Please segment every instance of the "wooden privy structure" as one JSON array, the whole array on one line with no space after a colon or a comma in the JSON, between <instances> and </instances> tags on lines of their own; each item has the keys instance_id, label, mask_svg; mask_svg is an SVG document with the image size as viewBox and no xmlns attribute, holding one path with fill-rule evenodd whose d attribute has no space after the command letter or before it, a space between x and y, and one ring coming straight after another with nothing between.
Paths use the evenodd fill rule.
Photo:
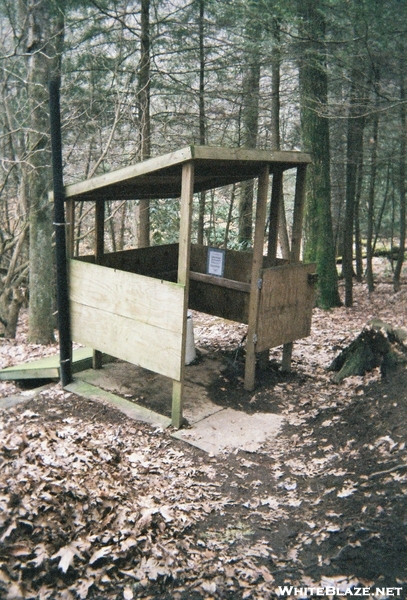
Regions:
<instances>
[{"instance_id":1,"label":"wooden privy structure","mask_svg":"<svg viewBox=\"0 0 407 600\"><path fill-rule=\"evenodd\" d=\"M256 354L283 344L283 367L290 368L292 341L309 335L314 297L314 266L300 263L300 252L307 163L311 163L309 155L298 152L274 152L253 149L188 146L177 151L155 158L66 187L67 219L70 224L69 286L72 339L94 349L96 368L103 352L173 379L172 424L180 428L182 420L187 321L187 308L248 324L245 365L245 389L254 389ZM257 196L253 247L251 252L214 249L191 243L191 229L193 198L194 193L257 178ZM108 200L138 200L147 198L153 199L180 198L179 243L108 253L104 253L104 203ZM284 171L296 169L296 180L290 261L277 259L278 218ZM75 203L79 201L94 202L96 239L94 256L73 257L73 227L75 215ZM270 204L268 204L270 175L272 179Z\"/></svg>"}]
</instances>

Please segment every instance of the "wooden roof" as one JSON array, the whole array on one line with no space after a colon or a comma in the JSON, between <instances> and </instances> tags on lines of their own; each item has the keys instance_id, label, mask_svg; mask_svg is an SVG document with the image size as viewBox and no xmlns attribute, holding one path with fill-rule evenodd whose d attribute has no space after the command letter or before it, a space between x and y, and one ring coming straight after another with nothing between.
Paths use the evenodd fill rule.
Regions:
<instances>
[{"instance_id":1,"label":"wooden roof","mask_svg":"<svg viewBox=\"0 0 407 600\"><path fill-rule=\"evenodd\" d=\"M188 146L177 151L160 156L65 187L65 198L81 201L141 199L146 198L175 198L180 196L182 165L192 160L194 164L194 192L199 192L250 179L257 177L265 164L269 164L271 173L276 167L284 170L310 163L312 158L307 154L294 151L284 151L274 152L266 150L201 146Z\"/></svg>"}]
</instances>

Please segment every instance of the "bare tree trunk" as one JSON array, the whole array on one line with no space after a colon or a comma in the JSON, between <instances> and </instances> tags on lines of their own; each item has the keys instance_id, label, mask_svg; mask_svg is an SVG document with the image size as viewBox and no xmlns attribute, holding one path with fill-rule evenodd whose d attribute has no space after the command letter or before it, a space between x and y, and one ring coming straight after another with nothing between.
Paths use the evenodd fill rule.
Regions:
<instances>
[{"instance_id":1,"label":"bare tree trunk","mask_svg":"<svg viewBox=\"0 0 407 600\"><path fill-rule=\"evenodd\" d=\"M326 309L340 305L336 267L331 208L330 153L329 122L323 111L327 104L328 84L324 43L326 25L322 14L321 3L315 0L297 0L298 15L302 17L301 28L301 37L304 41L300 52L299 75L301 110L301 125L304 150L310 152L314 160L307 171L307 187L305 259L317 263L318 283L318 304Z\"/></svg>"},{"instance_id":2,"label":"bare tree trunk","mask_svg":"<svg viewBox=\"0 0 407 600\"><path fill-rule=\"evenodd\" d=\"M251 56L252 64L247 64L243 84L243 110L242 114L243 128L242 145L249 148L256 148L258 130L259 108L260 65L258 53L253 53ZM246 181L241 183L241 192L239 206L239 228L238 239L240 244L244 247L250 247L252 240L253 216L253 204L254 194L253 181Z\"/></svg>"},{"instance_id":3,"label":"bare tree trunk","mask_svg":"<svg viewBox=\"0 0 407 600\"><path fill-rule=\"evenodd\" d=\"M400 72L400 158L399 174L400 174L399 184L400 204L400 232L399 249L393 278L394 292L400 291L400 280L401 272L404 260L406 241L406 172L407 127L406 98L405 82L404 65L402 64Z\"/></svg>"},{"instance_id":4,"label":"bare tree trunk","mask_svg":"<svg viewBox=\"0 0 407 600\"><path fill-rule=\"evenodd\" d=\"M361 137L361 145L358 158L356 191L355 202L355 248L356 270L356 277L358 281L361 281L363 277L363 254L360 225L360 202L362 190L363 176L363 154L364 150L363 141L363 134Z\"/></svg>"},{"instance_id":5,"label":"bare tree trunk","mask_svg":"<svg viewBox=\"0 0 407 600\"><path fill-rule=\"evenodd\" d=\"M199 59L200 63L199 82L199 137L200 145L205 145L206 141L206 128L205 105L205 57L204 34L204 0L199 0ZM199 204L198 227L197 238L198 244L203 244L204 238L204 223L206 196L206 193L202 191L199 197Z\"/></svg>"},{"instance_id":6,"label":"bare tree trunk","mask_svg":"<svg viewBox=\"0 0 407 600\"><path fill-rule=\"evenodd\" d=\"M358 168L361 164L360 157L360 152L362 145L365 119L360 114L363 103L361 97L359 81L361 77L360 68L355 54L355 62L352 68L351 76L350 104L348 113L347 132L346 180L346 201L344 227L343 250L343 261L342 265L345 284L345 306L350 307L353 303L353 277L354 273L353 260L355 210L358 176Z\"/></svg>"},{"instance_id":7,"label":"bare tree trunk","mask_svg":"<svg viewBox=\"0 0 407 600\"><path fill-rule=\"evenodd\" d=\"M141 0L141 27L140 56L138 84L139 121L140 131L140 149L141 161L150 157L151 149L150 103L150 0ZM140 200L138 247L146 247L150 245L150 203L148 198Z\"/></svg>"},{"instance_id":8,"label":"bare tree trunk","mask_svg":"<svg viewBox=\"0 0 407 600\"><path fill-rule=\"evenodd\" d=\"M374 282L373 265L372 261L373 257L373 242L374 220L374 211L375 189L377 170L378 139L379 121L379 112L376 110L373 116L372 148L371 151L371 168L369 188L368 198L367 243L366 275L369 293L374 292Z\"/></svg>"},{"instance_id":9,"label":"bare tree trunk","mask_svg":"<svg viewBox=\"0 0 407 600\"><path fill-rule=\"evenodd\" d=\"M271 67L272 71L271 108L271 149L278 151L281 149L280 134L280 75L281 61L280 38L280 27L279 23L276 19L273 25L273 36L272 63ZM278 213L279 223L278 233L281 250L283 258L288 260L290 256L290 246L288 233L283 190L280 197L280 205Z\"/></svg>"},{"instance_id":10,"label":"bare tree trunk","mask_svg":"<svg viewBox=\"0 0 407 600\"><path fill-rule=\"evenodd\" d=\"M26 5L28 24L27 48L29 73L28 80L31 122L28 144L29 158L28 187L30 198L30 271L29 338L31 342L44 344L54 342L54 254L52 246L53 229L51 208L48 197L50 177L50 157L48 95L48 83L51 69L59 69L64 29L64 15L61 3L56 6L45 0L30 0Z\"/></svg>"}]
</instances>

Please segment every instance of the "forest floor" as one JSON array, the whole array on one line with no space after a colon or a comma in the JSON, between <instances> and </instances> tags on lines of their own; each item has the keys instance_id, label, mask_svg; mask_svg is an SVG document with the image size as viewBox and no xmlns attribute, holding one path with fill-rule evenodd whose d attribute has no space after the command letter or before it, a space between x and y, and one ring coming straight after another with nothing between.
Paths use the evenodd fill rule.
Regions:
<instances>
[{"instance_id":1,"label":"forest floor","mask_svg":"<svg viewBox=\"0 0 407 600\"><path fill-rule=\"evenodd\" d=\"M237 450L213 456L171 437L171 431L132 421L105 403L89 401L62 390L58 383L48 386L33 399L0 412L0 597L9 600L28 598L51 599L97 598L101 600L149 598L184 600L205 598L256 599L326 595L333 597L360 595L372 598L407 598L407 434L407 369L403 365L383 379L378 369L361 377L350 377L335 385L327 368L334 357L357 336L371 318L377 317L395 327L406 327L407 285L394 295L390 281L382 279L369 299L365 285L355 284L355 307L325 311L314 309L312 335L294 345L292 374L282 374L277 365L281 350L271 351L270 369L261 376L255 392L244 392L241 374L229 365L243 334L242 327L207 318L196 319L195 336L202 351L215 353L226 365L210 387L212 402L247 412L276 412L285 418L280 434L253 452ZM26 345L24 317L16 340L2 340L0 368L42 355L44 348ZM0 390L3 397L17 392L14 384L2 382Z\"/></svg>"}]
</instances>

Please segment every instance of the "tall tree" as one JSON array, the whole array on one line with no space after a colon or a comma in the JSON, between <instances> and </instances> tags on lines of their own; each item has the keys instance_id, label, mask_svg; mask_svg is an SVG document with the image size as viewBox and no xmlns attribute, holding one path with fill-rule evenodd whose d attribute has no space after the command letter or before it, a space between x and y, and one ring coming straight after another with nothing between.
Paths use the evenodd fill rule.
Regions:
<instances>
[{"instance_id":1,"label":"tall tree","mask_svg":"<svg viewBox=\"0 0 407 600\"><path fill-rule=\"evenodd\" d=\"M138 79L138 96L139 118L140 146L140 156L141 160L145 160L150 157L151 149L151 130L150 107L150 6L150 0L141 0L141 23L140 46L140 57ZM150 245L150 203L148 199L141 199L139 207L139 247L146 247Z\"/></svg>"},{"instance_id":2,"label":"tall tree","mask_svg":"<svg viewBox=\"0 0 407 600\"><path fill-rule=\"evenodd\" d=\"M272 35L273 45L271 53L271 75L272 79L271 84L271 148L277 151L281 150L280 121L280 110L281 106L280 97L280 83L281 79L280 74L282 60L281 53L281 42L280 21L277 17L272 20ZM290 250L283 190L281 190L280 201L280 205L278 214L279 222L279 240L283 258L288 260L290 256Z\"/></svg>"},{"instance_id":3,"label":"tall tree","mask_svg":"<svg viewBox=\"0 0 407 600\"><path fill-rule=\"evenodd\" d=\"M246 41L245 59L242 88L242 124L241 145L250 148L255 148L257 143L259 120L260 65L260 48L261 26L258 16L258 0L251 0L248 5L245 30ZM242 182L239 206L239 242L242 247L250 247L252 240L254 187L252 181Z\"/></svg>"},{"instance_id":4,"label":"tall tree","mask_svg":"<svg viewBox=\"0 0 407 600\"><path fill-rule=\"evenodd\" d=\"M378 150L379 144L378 140L379 132L379 88L379 73L377 67L373 66L375 72L374 77L375 84L374 88L375 98L375 109L372 116L371 154L371 165L367 204L368 208L367 213L367 230L366 253L366 276L369 293L374 292L373 256L373 251L374 215L375 217L374 209L375 201L378 166Z\"/></svg>"},{"instance_id":5,"label":"tall tree","mask_svg":"<svg viewBox=\"0 0 407 600\"><path fill-rule=\"evenodd\" d=\"M405 78L405 63L403 55L400 66L400 133L399 184L400 210L399 249L393 279L394 291L396 292L400 290L401 281L400 280L402 268L405 256L406 246L406 162L407 140L407 120Z\"/></svg>"},{"instance_id":6,"label":"tall tree","mask_svg":"<svg viewBox=\"0 0 407 600\"><path fill-rule=\"evenodd\" d=\"M320 0L298 0L299 28L300 43L299 74L301 109L301 127L304 150L311 153L313 161L308 170L305 243L305 258L309 261L316 261L318 277L318 301L321 307L329 308L340 305L333 238L331 207L329 126L327 114L328 81L326 67L325 34L325 21Z\"/></svg>"},{"instance_id":7,"label":"tall tree","mask_svg":"<svg viewBox=\"0 0 407 600\"><path fill-rule=\"evenodd\" d=\"M350 307L353 303L353 277L354 271L353 264L354 232L359 174L362 165L361 154L363 146L363 136L365 121L365 114L366 103L364 99L364 79L363 62L355 47L355 51L350 76L350 83L349 104L347 124L346 180L346 197L343 246L343 259L342 266L345 283L345 306Z\"/></svg>"},{"instance_id":8,"label":"tall tree","mask_svg":"<svg viewBox=\"0 0 407 600\"><path fill-rule=\"evenodd\" d=\"M30 267L29 340L32 342L45 344L54 341L54 264L54 255L52 247L53 224L48 194L50 186L50 151L48 97L48 85L51 69L59 69L64 31L64 7L62 2L54 3L50 0L29 0L24 6L28 26L26 48L28 59L28 92L30 100L30 129L28 139L28 186L30 213L29 245Z\"/></svg>"},{"instance_id":9,"label":"tall tree","mask_svg":"<svg viewBox=\"0 0 407 600\"><path fill-rule=\"evenodd\" d=\"M205 8L205 0L198 0L199 14L198 20L199 40L199 141L200 145L205 145L206 141L206 128L205 105L205 32L204 28ZM204 238L204 224L206 197L206 193L202 191L199 197L199 206L198 225L197 238L198 244L203 244Z\"/></svg>"}]
</instances>

